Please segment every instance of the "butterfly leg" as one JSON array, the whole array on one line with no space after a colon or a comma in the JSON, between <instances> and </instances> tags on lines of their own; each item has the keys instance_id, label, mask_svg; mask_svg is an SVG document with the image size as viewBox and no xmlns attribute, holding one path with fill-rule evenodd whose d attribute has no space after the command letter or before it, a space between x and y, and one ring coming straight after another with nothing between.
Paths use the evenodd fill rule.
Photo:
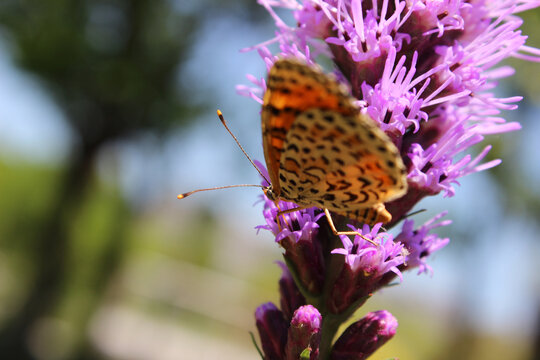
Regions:
<instances>
[{"instance_id":1,"label":"butterfly leg","mask_svg":"<svg viewBox=\"0 0 540 360\"><path fill-rule=\"evenodd\" d=\"M296 208L284 210L279 211L277 215L279 216L290 213L298 211L307 208L305 207L298 207Z\"/></svg>"},{"instance_id":2,"label":"butterfly leg","mask_svg":"<svg viewBox=\"0 0 540 360\"><path fill-rule=\"evenodd\" d=\"M335 226L333 222L332 217L328 209L325 208L324 211L329 224L331 229L335 236L336 235L348 235L346 236L353 235L357 235L376 246L378 246L378 244L373 241L374 240L369 239L360 233L356 231L338 231Z\"/></svg>"},{"instance_id":3,"label":"butterfly leg","mask_svg":"<svg viewBox=\"0 0 540 360\"><path fill-rule=\"evenodd\" d=\"M276 216L276 222L278 226L279 231L282 231L281 224L279 221L279 217L282 216L283 216L283 220L288 227L289 225L286 218L283 215L301 210L306 208L305 206L303 207L299 207L301 206L294 208L285 210L281 210L280 211L279 206L276 202L276 206L278 209L279 210Z\"/></svg>"}]
</instances>

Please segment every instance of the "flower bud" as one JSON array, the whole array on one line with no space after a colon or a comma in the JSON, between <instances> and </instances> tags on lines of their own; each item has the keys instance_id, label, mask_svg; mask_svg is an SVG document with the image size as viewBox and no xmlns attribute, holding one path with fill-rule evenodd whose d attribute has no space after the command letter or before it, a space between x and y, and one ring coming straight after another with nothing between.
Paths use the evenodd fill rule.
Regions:
<instances>
[{"instance_id":1,"label":"flower bud","mask_svg":"<svg viewBox=\"0 0 540 360\"><path fill-rule=\"evenodd\" d=\"M284 351L287 338L287 331L288 325L281 311L272 303L268 302L259 306L255 311L256 325L260 338L263 352L265 356L265 360L280 360L284 358Z\"/></svg>"},{"instance_id":2,"label":"flower bud","mask_svg":"<svg viewBox=\"0 0 540 360\"><path fill-rule=\"evenodd\" d=\"M334 344L331 355L331 360L362 360L367 358L395 335L398 324L396 318L385 310L368 313L365 317L349 326Z\"/></svg>"},{"instance_id":3,"label":"flower bud","mask_svg":"<svg viewBox=\"0 0 540 360\"><path fill-rule=\"evenodd\" d=\"M322 316L316 308L311 305L305 305L297 309L294 314L289 328L286 349L285 351L287 360L296 360L300 358L300 355L310 354L310 359L318 359L318 354L320 338L320 328L322 320Z\"/></svg>"},{"instance_id":4,"label":"flower bud","mask_svg":"<svg viewBox=\"0 0 540 360\"><path fill-rule=\"evenodd\" d=\"M282 312L284 313L285 319L289 320L292 319L293 314L295 310L301 306L306 304L305 297L301 293L296 285L292 276L290 272L284 263L278 261L278 265L282 268L283 272L281 277L279 281L280 299L280 304Z\"/></svg>"}]
</instances>

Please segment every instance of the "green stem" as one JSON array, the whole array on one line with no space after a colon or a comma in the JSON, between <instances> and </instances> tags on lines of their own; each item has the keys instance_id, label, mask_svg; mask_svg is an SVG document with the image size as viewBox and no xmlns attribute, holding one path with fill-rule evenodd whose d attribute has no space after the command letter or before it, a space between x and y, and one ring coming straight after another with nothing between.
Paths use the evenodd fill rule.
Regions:
<instances>
[{"instance_id":1,"label":"green stem","mask_svg":"<svg viewBox=\"0 0 540 360\"><path fill-rule=\"evenodd\" d=\"M342 324L343 320L340 316L335 316L337 315L326 313L328 314L323 315L323 320L321 328L321 341L319 347L319 358L323 360L329 359L331 354L332 346L332 342L340 325Z\"/></svg>"},{"instance_id":2,"label":"green stem","mask_svg":"<svg viewBox=\"0 0 540 360\"><path fill-rule=\"evenodd\" d=\"M341 242L339 237L335 236L327 226L321 227L321 231L326 231L326 236L329 240L328 245L325 251L328 255L326 259L326 267L325 282L321 302L318 308L321 313L323 320L321 326L321 341L319 347L319 359L324 360L329 359L331 353L333 341L340 326L346 319L340 313L339 315L331 313L327 308L327 302L331 295L335 281L342 269L344 262L343 256L330 255L330 250L339 247Z\"/></svg>"}]
</instances>

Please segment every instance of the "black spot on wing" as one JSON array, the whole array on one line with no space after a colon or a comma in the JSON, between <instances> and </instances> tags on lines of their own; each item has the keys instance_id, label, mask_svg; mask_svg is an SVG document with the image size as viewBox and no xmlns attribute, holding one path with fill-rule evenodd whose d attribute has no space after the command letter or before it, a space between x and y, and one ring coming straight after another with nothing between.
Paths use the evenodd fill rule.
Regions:
<instances>
[{"instance_id":1,"label":"black spot on wing","mask_svg":"<svg viewBox=\"0 0 540 360\"><path fill-rule=\"evenodd\" d=\"M293 107L287 106L283 108L283 111L287 113L291 113L295 116L297 116L302 112L298 109Z\"/></svg>"},{"instance_id":2,"label":"black spot on wing","mask_svg":"<svg viewBox=\"0 0 540 360\"><path fill-rule=\"evenodd\" d=\"M382 188L384 183L384 179L383 179L379 177L375 177L374 177L376 181L377 179L377 184L374 186L377 188Z\"/></svg>"},{"instance_id":3,"label":"black spot on wing","mask_svg":"<svg viewBox=\"0 0 540 360\"><path fill-rule=\"evenodd\" d=\"M344 180L340 180L338 183L338 189L341 190L349 189L352 185L351 183Z\"/></svg>"},{"instance_id":4,"label":"black spot on wing","mask_svg":"<svg viewBox=\"0 0 540 360\"><path fill-rule=\"evenodd\" d=\"M323 117L324 120L329 123L333 123L335 121L334 117L330 114L325 114Z\"/></svg>"},{"instance_id":5,"label":"black spot on wing","mask_svg":"<svg viewBox=\"0 0 540 360\"><path fill-rule=\"evenodd\" d=\"M297 153L299 152L298 146L297 146L293 143L294 144L290 144L287 146L287 150L290 151L292 150L293 151Z\"/></svg>"},{"instance_id":6,"label":"black spot on wing","mask_svg":"<svg viewBox=\"0 0 540 360\"><path fill-rule=\"evenodd\" d=\"M281 114L281 110L273 106L273 105L268 104L264 106L263 107L263 111L265 111L269 112L274 116L278 116Z\"/></svg>"},{"instance_id":7,"label":"black spot on wing","mask_svg":"<svg viewBox=\"0 0 540 360\"><path fill-rule=\"evenodd\" d=\"M304 173L308 175L317 179L316 182L320 182L321 180L322 179L318 176L312 173L311 171L316 169L320 169L320 168L312 166L313 167L309 167L304 170Z\"/></svg>"},{"instance_id":8,"label":"black spot on wing","mask_svg":"<svg viewBox=\"0 0 540 360\"><path fill-rule=\"evenodd\" d=\"M362 190L361 192L360 190L360 195L362 195L362 199L361 197L357 202L358 203L362 203L366 202L369 198L369 196L367 192Z\"/></svg>"},{"instance_id":9,"label":"black spot on wing","mask_svg":"<svg viewBox=\"0 0 540 360\"><path fill-rule=\"evenodd\" d=\"M321 158L322 161L327 165L329 165L330 161L329 160L326 156L322 155Z\"/></svg>"},{"instance_id":10,"label":"black spot on wing","mask_svg":"<svg viewBox=\"0 0 540 360\"><path fill-rule=\"evenodd\" d=\"M281 87L283 88L279 88L275 90L278 91L285 95L291 94L292 93L291 89L286 87Z\"/></svg>"},{"instance_id":11,"label":"black spot on wing","mask_svg":"<svg viewBox=\"0 0 540 360\"><path fill-rule=\"evenodd\" d=\"M363 166L359 165L354 166L359 170L362 175L366 174L365 173L365 170Z\"/></svg>"},{"instance_id":12,"label":"black spot on wing","mask_svg":"<svg viewBox=\"0 0 540 360\"><path fill-rule=\"evenodd\" d=\"M366 219L369 215L369 208L366 208L363 212L362 216L360 216L364 219Z\"/></svg>"},{"instance_id":13,"label":"black spot on wing","mask_svg":"<svg viewBox=\"0 0 540 360\"><path fill-rule=\"evenodd\" d=\"M372 183L371 181L364 177L358 177L357 180L361 183L362 183L361 187L362 189L366 187L371 185Z\"/></svg>"},{"instance_id":14,"label":"black spot on wing","mask_svg":"<svg viewBox=\"0 0 540 360\"><path fill-rule=\"evenodd\" d=\"M376 191L369 189L371 190L368 190L373 196L374 197L378 200L379 200L379 193Z\"/></svg>"},{"instance_id":15,"label":"black spot on wing","mask_svg":"<svg viewBox=\"0 0 540 360\"><path fill-rule=\"evenodd\" d=\"M299 162L295 159L291 157L287 157L283 160L285 160L285 162L292 162L299 168L301 167Z\"/></svg>"},{"instance_id":16,"label":"black spot on wing","mask_svg":"<svg viewBox=\"0 0 540 360\"><path fill-rule=\"evenodd\" d=\"M268 79L269 79L269 84L282 83L285 81L285 78L281 76L277 75L273 75L271 74ZM270 90L275 90L271 87L269 87Z\"/></svg>"},{"instance_id":17,"label":"black spot on wing","mask_svg":"<svg viewBox=\"0 0 540 360\"><path fill-rule=\"evenodd\" d=\"M344 200L344 202L354 202L357 198L358 200L358 195L350 192L345 192L344 194L349 196L349 198Z\"/></svg>"},{"instance_id":18,"label":"black spot on wing","mask_svg":"<svg viewBox=\"0 0 540 360\"><path fill-rule=\"evenodd\" d=\"M335 126L334 129L338 132L342 134L345 134L346 132L344 128L343 130L343 128L339 126Z\"/></svg>"},{"instance_id":19,"label":"black spot on wing","mask_svg":"<svg viewBox=\"0 0 540 360\"><path fill-rule=\"evenodd\" d=\"M330 194L328 193L324 195L323 198L326 201L333 201L335 200L335 196L334 194Z\"/></svg>"}]
</instances>

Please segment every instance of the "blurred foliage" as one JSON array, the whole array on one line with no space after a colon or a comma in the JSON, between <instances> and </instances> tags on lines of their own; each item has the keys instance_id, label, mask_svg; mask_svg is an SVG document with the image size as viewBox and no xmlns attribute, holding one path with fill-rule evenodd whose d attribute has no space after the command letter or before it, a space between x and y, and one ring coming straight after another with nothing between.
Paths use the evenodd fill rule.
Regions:
<instances>
[{"instance_id":1,"label":"blurred foliage","mask_svg":"<svg viewBox=\"0 0 540 360\"><path fill-rule=\"evenodd\" d=\"M530 181L519 167L522 162L517 158L520 144L522 140L521 132L528 132L530 127L530 120L536 121L538 120L523 115L535 111L533 104L540 104L540 84L538 80L539 64L514 58L510 58L505 62L516 70L515 75L505 80L504 85L511 96L518 94L524 98L519 104L519 110L514 112L504 112L503 116L509 120L521 123L522 129L515 135L490 137L489 141L493 146L491 157L504 159L504 166L500 166L488 172L498 184L500 189L504 208L508 209L508 212L523 217L536 224L540 225L540 195L536 181ZM540 8L519 13L524 22L521 28L523 34L527 35L526 45L535 48L540 48L540 29L537 25L540 21ZM538 167L538 164L529 164L529 166Z\"/></svg>"},{"instance_id":2,"label":"blurred foliage","mask_svg":"<svg viewBox=\"0 0 540 360\"><path fill-rule=\"evenodd\" d=\"M182 102L181 89L177 88L175 74L179 65L186 57L193 40L194 30L202 19L172 10L169 2L149 0L145 1L35 1L4 1L0 9L0 20L16 48L15 57L20 66L40 77L60 104L73 128L80 136L84 145L98 143L142 129L164 130L171 125L189 119L185 112L194 110L189 105Z\"/></svg>"},{"instance_id":3,"label":"blurred foliage","mask_svg":"<svg viewBox=\"0 0 540 360\"><path fill-rule=\"evenodd\" d=\"M1 312L0 357L8 359L101 358L88 341L87 330L91 316L123 259L129 230L134 224L132 211L114 186L103 184L96 178L95 164L97 156L107 144L144 132L165 135L167 130L188 124L205 104L191 104L180 75L196 39L197 32L210 18L212 11L200 11L205 8L217 11L244 6L243 16L260 10L237 1L227 5L218 1L116 0L92 0L82 1L60 0L7 0L0 2L0 32L12 51L12 56L18 66L36 78L65 115L74 136L71 149L63 166L53 169L34 166L1 164L0 193L3 197L0 223L1 255L5 260L2 265L4 282L0 293L4 306Z\"/></svg>"},{"instance_id":4,"label":"blurred foliage","mask_svg":"<svg viewBox=\"0 0 540 360\"><path fill-rule=\"evenodd\" d=\"M511 66L518 70L514 76L510 78L508 82L522 91L517 92L525 97L525 101L535 102L536 103L540 102L540 83L533 78L531 74L538 74L537 63L524 61L519 59L510 59L508 62ZM537 9L532 10L521 13L519 15L524 21L524 22L521 28L523 34L528 36L526 44L531 47L540 48L540 30L537 25L540 23L540 11Z\"/></svg>"}]
</instances>

